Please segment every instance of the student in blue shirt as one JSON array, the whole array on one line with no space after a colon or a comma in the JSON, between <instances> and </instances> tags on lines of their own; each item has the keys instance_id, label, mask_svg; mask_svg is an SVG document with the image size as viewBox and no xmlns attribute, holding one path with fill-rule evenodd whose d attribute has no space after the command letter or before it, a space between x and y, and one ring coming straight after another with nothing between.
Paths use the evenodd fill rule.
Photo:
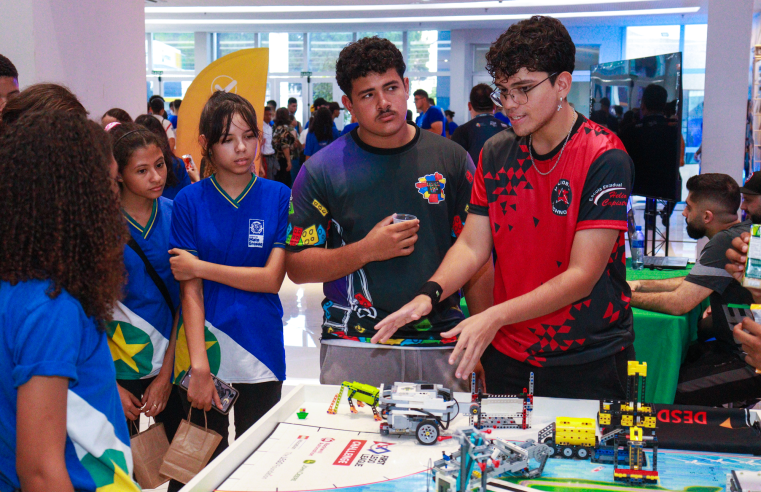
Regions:
<instances>
[{"instance_id":1,"label":"student in blue shirt","mask_svg":"<svg viewBox=\"0 0 761 492\"><path fill-rule=\"evenodd\" d=\"M176 334L175 313L179 304L179 285L172 275L168 255L172 210L172 201L161 196L169 173L158 135L141 125L125 123L110 128L109 132L113 139L113 153L117 163L122 213L130 233L131 241L124 249L124 264L127 276L123 299L116 304L112 322L108 324L107 333L116 371L116 377L125 416L136 424L141 413L163 423L168 437L171 441L184 415L179 394L172 384L172 375ZM158 277L158 283L149 272L149 267L141 257L141 252ZM137 425L130 425L130 433L134 435ZM148 115L149 120L159 122Z\"/></svg>"},{"instance_id":2,"label":"student in blue shirt","mask_svg":"<svg viewBox=\"0 0 761 492\"><path fill-rule=\"evenodd\" d=\"M339 137L339 133L334 126L332 115L329 109L323 107L316 112L313 124L309 129L304 150L305 160L309 159L313 155L318 151L331 143Z\"/></svg>"},{"instance_id":3,"label":"student in blue shirt","mask_svg":"<svg viewBox=\"0 0 761 492\"><path fill-rule=\"evenodd\" d=\"M422 129L427 130L438 135L446 136L444 127L445 119L444 115L441 109L431 104L429 100L428 93L422 89L418 89L413 94L416 108L420 115L416 121L417 125Z\"/></svg>"},{"instance_id":4,"label":"student in blue shirt","mask_svg":"<svg viewBox=\"0 0 761 492\"><path fill-rule=\"evenodd\" d=\"M83 115L58 110L26 113L0 133L0 206L5 213L0 229L0 373L0 491L79 491L114 490L136 492L140 489L132 480L133 463L128 430L115 382L115 372L104 329L123 286L122 250L126 233L108 169L112 159L106 133Z\"/></svg>"},{"instance_id":5,"label":"student in blue shirt","mask_svg":"<svg viewBox=\"0 0 761 492\"><path fill-rule=\"evenodd\" d=\"M221 404L210 375L233 385L240 393L234 408L236 435L240 436L279 401L285 373L285 358L282 318L283 312L278 293L285 275L284 252L290 194L288 187L276 181L258 178L249 171L257 153L259 132L254 109L248 101L235 94L216 92L209 99L200 117L199 138L203 153L214 172L210 177L182 190L174 202L170 254L177 255L170 260L175 278L180 281L182 310L179 323L175 362L176 384L192 368L186 405L207 411ZM228 418L213 410L207 413L208 426L221 434L223 439L213 456L217 455L228 446ZM192 412L192 421L204 426L204 412Z\"/></svg>"}]
</instances>

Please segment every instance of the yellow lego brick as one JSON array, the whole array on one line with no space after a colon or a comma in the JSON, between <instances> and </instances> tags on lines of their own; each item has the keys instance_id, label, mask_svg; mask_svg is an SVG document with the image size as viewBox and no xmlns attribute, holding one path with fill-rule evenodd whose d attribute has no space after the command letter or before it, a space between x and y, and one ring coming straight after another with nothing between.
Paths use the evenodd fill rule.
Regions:
<instances>
[{"instance_id":1,"label":"yellow lego brick","mask_svg":"<svg viewBox=\"0 0 761 492\"><path fill-rule=\"evenodd\" d=\"M647 363L645 362L640 363L636 361L628 361L628 376L636 375L647 376Z\"/></svg>"},{"instance_id":2,"label":"yellow lego brick","mask_svg":"<svg viewBox=\"0 0 761 492\"><path fill-rule=\"evenodd\" d=\"M642 424L644 427L651 428L655 428L657 423L657 421L656 417L652 416L653 417L645 417Z\"/></svg>"},{"instance_id":3,"label":"yellow lego brick","mask_svg":"<svg viewBox=\"0 0 761 492\"><path fill-rule=\"evenodd\" d=\"M630 438L628 438L632 441L642 441L642 429L639 427L635 426L630 428Z\"/></svg>"},{"instance_id":4,"label":"yellow lego brick","mask_svg":"<svg viewBox=\"0 0 761 492\"><path fill-rule=\"evenodd\" d=\"M610 425L611 423L611 416L610 414L606 414L600 413L598 417L598 418L600 425Z\"/></svg>"}]
</instances>

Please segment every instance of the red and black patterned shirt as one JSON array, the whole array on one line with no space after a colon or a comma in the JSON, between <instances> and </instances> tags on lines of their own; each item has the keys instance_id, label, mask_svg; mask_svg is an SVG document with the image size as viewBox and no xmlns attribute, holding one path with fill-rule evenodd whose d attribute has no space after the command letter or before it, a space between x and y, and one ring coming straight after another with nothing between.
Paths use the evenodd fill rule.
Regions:
<instances>
[{"instance_id":1,"label":"red and black patterned shirt","mask_svg":"<svg viewBox=\"0 0 761 492\"><path fill-rule=\"evenodd\" d=\"M501 352L517 360L537 366L577 365L604 358L624 349L633 342L631 292L626 281L624 232L627 228L627 204L634 178L633 164L618 137L579 114L560 161L548 175L539 174L549 172L555 164L563 142L547 156L534 155L536 169L529 156L528 137L517 137L512 129L501 132L487 142L483 149L474 181L469 213L489 216L496 257L494 292L495 305L530 292L568 269L575 232L587 229L614 229L620 231L605 270L589 295L548 315L501 327L492 343Z\"/></svg>"}]
</instances>

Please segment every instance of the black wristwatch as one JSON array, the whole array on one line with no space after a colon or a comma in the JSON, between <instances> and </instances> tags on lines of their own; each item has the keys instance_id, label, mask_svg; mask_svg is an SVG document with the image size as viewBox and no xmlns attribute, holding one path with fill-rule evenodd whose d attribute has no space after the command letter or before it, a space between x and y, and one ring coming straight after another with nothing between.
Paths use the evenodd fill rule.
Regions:
<instances>
[{"instance_id":1,"label":"black wristwatch","mask_svg":"<svg viewBox=\"0 0 761 492\"><path fill-rule=\"evenodd\" d=\"M443 290L441 286L437 283L432 281L428 281L418 291L417 295L425 295L431 298L433 305L436 305L440 300Z\"/></svg>"}]
</instances>

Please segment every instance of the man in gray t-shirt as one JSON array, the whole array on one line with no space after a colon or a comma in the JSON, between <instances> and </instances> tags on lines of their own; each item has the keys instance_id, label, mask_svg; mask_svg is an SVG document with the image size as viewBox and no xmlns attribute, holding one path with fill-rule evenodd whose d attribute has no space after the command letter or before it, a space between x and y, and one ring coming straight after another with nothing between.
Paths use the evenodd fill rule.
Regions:
<instances>
[{"instance_id":1,"label":"man in gray t-shirt","mask_svg":"<svg viewBox=\"0 0 761 492\"><path fill-rule=\"evenodd\" d=\"M726 318L725 309L730 304L750 304L754 301L749 291L741 286L724 268L727 263L726 252L734 238L749 230L751 221L739 222L736 212L740 204L740 190L733 178L723 174L702 174L691 178L687 183L688 195L683 215L686 219L688 235L695 240L707 236L709 240L689 275L684 278L650 281L629 281L632 291L632 307L675 315L684 315L709 297L711 306L697 325L700 343L691 347L681 368L675 403L682 404L715 405L747 399L761 393L761 379L739 356L739 351L733 340L731 327Z\"/></svg>"}]
</instances>

